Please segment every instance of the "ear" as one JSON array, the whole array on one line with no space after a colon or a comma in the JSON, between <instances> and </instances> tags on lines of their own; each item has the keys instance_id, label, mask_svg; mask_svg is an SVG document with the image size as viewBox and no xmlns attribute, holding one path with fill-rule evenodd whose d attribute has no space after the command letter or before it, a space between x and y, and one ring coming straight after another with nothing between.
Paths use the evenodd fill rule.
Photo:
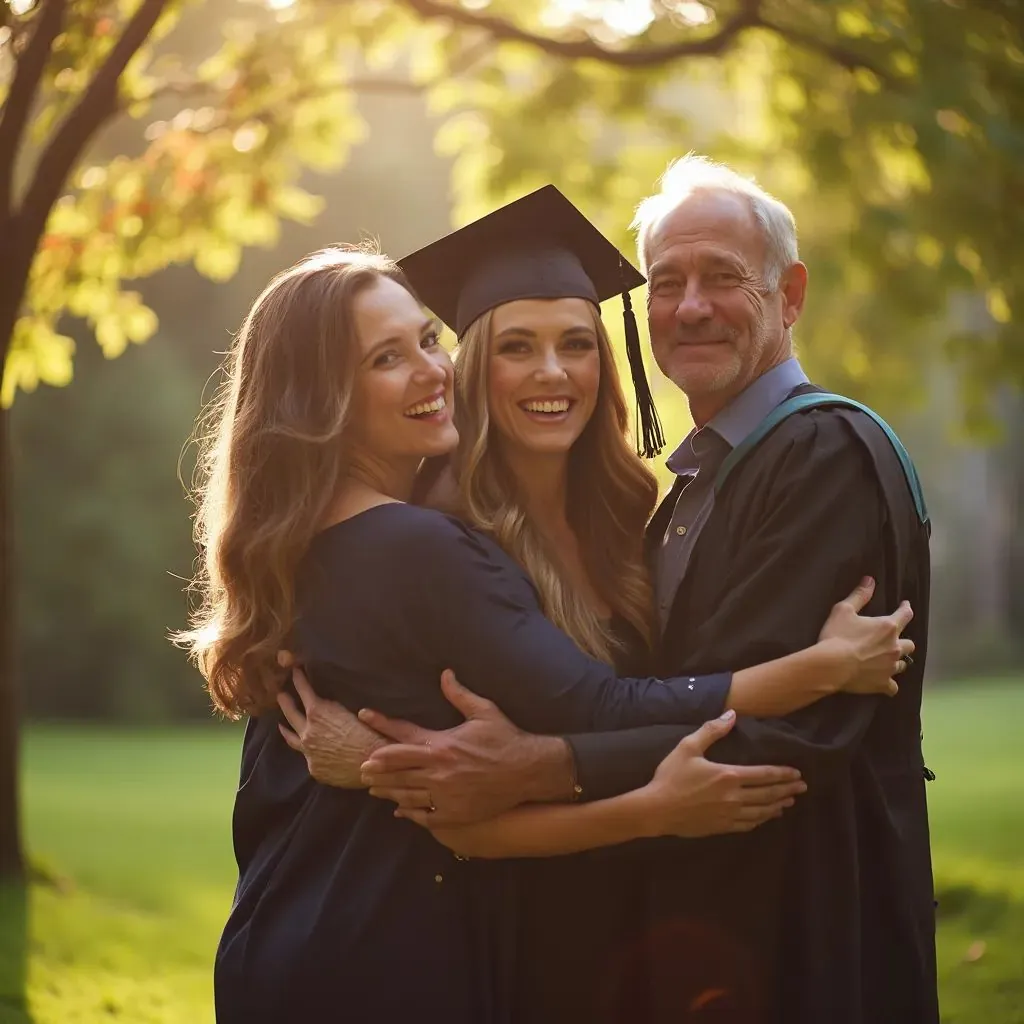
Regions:
<instances>
[{"instance_id":1,"label":"ear","mask_svg":"<svg viewBox=\"0 0 1024 1024\"><path fill-rule=\"evenodd\" d=\"M807 268L803 263L798 261L789 267L783 276L780 286L780 291L783 298L782 317L785 328L791 328L800 317L805 301L808 276Z\"/></svg>"}]
</instances>

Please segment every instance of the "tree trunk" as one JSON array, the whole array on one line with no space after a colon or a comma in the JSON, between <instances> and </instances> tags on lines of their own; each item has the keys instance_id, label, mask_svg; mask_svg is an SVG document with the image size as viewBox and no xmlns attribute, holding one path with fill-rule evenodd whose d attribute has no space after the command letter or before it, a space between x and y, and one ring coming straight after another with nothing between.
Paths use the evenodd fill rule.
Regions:
<instances>
[{"instance_id":1,"label":"tree trunk","mask_svg":"<svg viewBox=\"0 0 1024 1024\"><path fill-rule=\"evenodd\" d=\"M13 656L14 633L13 622L14 615L11 470L9 425L11 411L0 408L0 882L24 877L24 860L22 850L19 805L19 749L18 714L19 706Z\"/></svg>"},{"instance_id":2,"label":"tree trunk","mask_svg":"<svg viewBox=\"0 0 1024 1024\"><path fill-rule=\"evenodd\" d=\"M22 879L26 870L21 840L19 766L19 703L15 671L14 644L14 620L15 616L12 470L10 430L11 412L0 405L0 882ZM0 377L3 370L28 277L29 260L13 258L6 267L7 275L0 279ZM0 237L14 241L14 218L0 219ZM12 244L9 251L14 258L17 254L17 248Z\"/></svg>"}]
</instances>

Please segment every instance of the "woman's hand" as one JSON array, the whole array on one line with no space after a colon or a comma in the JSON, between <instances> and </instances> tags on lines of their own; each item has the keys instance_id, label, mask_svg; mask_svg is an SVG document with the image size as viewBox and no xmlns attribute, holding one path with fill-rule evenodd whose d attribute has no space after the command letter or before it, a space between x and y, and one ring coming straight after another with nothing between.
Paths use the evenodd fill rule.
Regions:
<instances>
[{"instance_id":1,"label":"woman's hand","mask_svg":"<svg viewBox=\"0 0 1024 1024\"><path fill-rule=\"evenodd\" d=\"M724 715L707 723L680 742L660 764L652 780L646 787L654 834L694 838L718 834L749 831L769 820L779 817L807 787L797 770L789 767L724 765L707 760L704 755L711 745L730 731L735 723L735 712L727 711Z\"/></svg>"},{"instance_id":2,"label":"woman's hand","mask_svg":"<svg viewBox=\"0 0 1024 1024\"><path fill-rule=\"evenodd\" d=\"M893 614L880 617L863 616L859 614L871 599L875 585L874 580L868 577L863 580L847 598L835 605L819 636L819 641L831 644L849 665L849 671L839 690L850 693L896 695L899 688L894 678L911 664L915 645L910 639L902 639L901 635L913 618L913 611L908 601L903 601Z\"/></svg>"},{"instance_id":3,"label":"woman's hand","mask_svg":"<svg viewBox=\"0 0 1024 1024\"><path fill-rule=\"evenodd\" d=\"M374 751L389 742L338 703L319 698L299 667L293 667L292 672L293 681L303 706L301 711L289 693L281 692L277 699L280 709L291 728L281 723L278 727L286 743L294 750L305 756L309 773L318 782L338 788L365 788L361 778L361 765Z\"/></svg>"}]
</instances>

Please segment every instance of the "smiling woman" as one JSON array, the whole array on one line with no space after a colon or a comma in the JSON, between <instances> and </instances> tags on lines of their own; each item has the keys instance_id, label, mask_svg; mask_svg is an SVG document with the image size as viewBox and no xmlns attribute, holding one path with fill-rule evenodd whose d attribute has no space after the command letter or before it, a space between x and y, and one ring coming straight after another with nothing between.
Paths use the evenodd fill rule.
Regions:
<instances>
[{"instance_id":1,"label":"smiling woman","mask_svg":"<svg viewBox=\"0 0 1024 1024\"><path fill-rule=\"evenodd\" d=\"M457 511L465 520L488 534L525 569L538 591L545 614L589 654L609 662L651 646L652 596L643 556L643 531L657 498L657 482L630 442L628 412L608 335L600 316L599 302L644 283L643 278L558 190L548 185L399 261L419 296L457 333L456 384L460 443L452 468L458 488ZM660 431L643 368L632 312L626 300L627 342L638 405L639 444L652 456Z\"/></svg>"}]
</instances>

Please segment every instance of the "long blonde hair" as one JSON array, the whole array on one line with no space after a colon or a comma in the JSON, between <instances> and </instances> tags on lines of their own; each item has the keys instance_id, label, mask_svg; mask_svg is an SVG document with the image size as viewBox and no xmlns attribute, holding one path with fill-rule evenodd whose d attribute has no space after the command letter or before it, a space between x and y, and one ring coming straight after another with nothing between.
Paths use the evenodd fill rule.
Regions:
<instances>
[{"instance_id":1,"label":"long blonde hair","mask_svg":"<svg viewBox=\"0 0 1024 1024\"><path fill-rule=\"evenodd\" d=\"M294 619L294 578L298 565L329 511L345 471L343 435L348 422L359 351L352 314L356 297L384 276L407 286L398 268L384 256L362 249L329 249L312 255L277 276L254 302L225 361L223 386L199 423L195 537L203 552L200 571L192 586L200 601L190 617L190 629L174 637L201 669L214 705L230 718L272 707L283 674L276 663L277 652L287 646Z\"/></svg>"},{"instance_id":2,"label":"long blonde hair","mask_svg":"<svg viewBox=\"0 0 1024 1024\"><path fill-rule=\"evenodd\" d=\"M600 383L594 413L570 452L567 519L577 538L585 571L598 596L620 617L630 624L650 647L653 637L653 596L643 552L643 532L657 499L657 481L629 442L627 408L615 366L611 345L597 308L592 309L601 363ZM551 547L528 517L514 477L502 457L489 416L488 395L492 315L489 311L473 322L460 341L455 360L456 418L460 439L455 468L459 491L459 511L471 525L487 533L524 568L536 587L545 615L590 655L611 663L622 643L589 603L581 600Z\"/></svg>"}]
</instances>

